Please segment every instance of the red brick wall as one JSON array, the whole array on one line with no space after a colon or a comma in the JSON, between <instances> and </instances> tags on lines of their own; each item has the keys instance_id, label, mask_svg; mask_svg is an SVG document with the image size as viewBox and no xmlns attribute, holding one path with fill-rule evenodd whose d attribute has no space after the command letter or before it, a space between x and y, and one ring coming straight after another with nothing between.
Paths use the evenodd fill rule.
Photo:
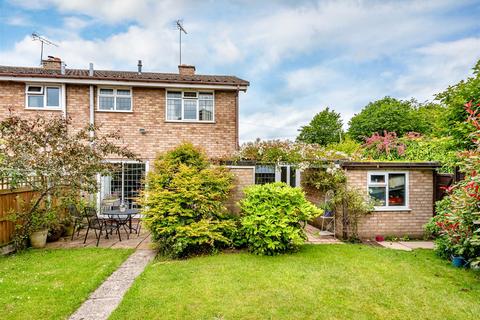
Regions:
<instances>
[{"instance_id":1,"label":"red brick wall","mask_svg":"<svg viewBox=\"0 0 480 320\"><path fill-rule=\"evenodd\" d=\"M243 189L246 187L254 184L255 168L253 167L229 166L230 171L234 174L234 187L231 192L230 197L226 204L228 210L232 213L239 214L240 210L238 203L244 196Z\"/></svg>"},{"instance_id":2,"label":"red brick wall","mask_svg":"<svg viewBox=\"0 0 480 320\"><path fill-rule=\"evenodd\" d=\"M237 116L236 103L237 91L215 91L215 123L179 123L165 122L165 90L160 88L146 88L134 87L132 91L133 99L133 111L129 113L105 112L95 111L95 123L101 126L100 130L106 133L119 130L124 142L138 152L140 159L151 160L155 158L156 153L168 150L183 141L189 141L205 149L209 157L214 158L228 156L236 150L238 143L236 116ZM25 84L13 82L0 82L0 107L3 112L0 115L0 120L6 118L8 108L13 108L16 113L27 116L37 113L44 115L62 115L61 111L25 110ZM67 85L66 93L67 101L67 114L72 120L72 126L78 129L89 124L89 85ZM146 135L139 132L140 128L146 129ZM97 89L95 86L95 110L97 101L96 97Z\"/></svg>"}]
</instances>

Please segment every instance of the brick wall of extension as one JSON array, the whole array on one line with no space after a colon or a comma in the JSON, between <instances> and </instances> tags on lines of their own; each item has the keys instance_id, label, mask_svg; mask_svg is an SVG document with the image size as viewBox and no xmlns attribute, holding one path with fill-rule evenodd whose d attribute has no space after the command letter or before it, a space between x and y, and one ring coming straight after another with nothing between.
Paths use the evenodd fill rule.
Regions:
<instances>
[{"instance_id":1,"label":"brick wall of extension","mask_svg":"<svg viewBox=\"0 0 480 320\"><path fill-rule=\"evenodd\" d=\"M433 203L434 189L434 170L420 170L404 169L409 175L409 210L403 211L376 211L362 218L358 226L359 236L365 238L372 238L378 235L399 237L407 235L410 237L421 238L424 234L424 226L430 219L433 215L434 209ZM347 170L347 180L349 185L357 188L366 193L367 193L367 175L370 170L350 170Z\"/></svg>"},{"instance_id":2,"label":"brick wall of extension","mask_svg":"<svg viewBox=\"0 0 480 320\"><path fill-rule=\"evenodd\" d=\"M95 124L100 126L100 132L108 133L120 130L123 142L137 152L141 160L153 160L158 152L162 152L172 148L183 141L190 141L194 144L203 148L211 158L222 158L231 155L238 147L237 98L237 91L215 91L215 123L165 122L166 93L165 89L132 87L132 112L119 112L97 111L97 91L95 86ZM62 111L32 110L25 109L25 84L14 82L0 82L0 107L3 111L0 115L0 121L8 115L7 109L11 109L17 114L23 116L31 116L36 114L61 116ZM67 116L71 118L73 128L82 128L89 124L89 86L66 84L66 104ZM139 131L140 127L146 130L144 134Z\"/></svg>"}]
</instances>

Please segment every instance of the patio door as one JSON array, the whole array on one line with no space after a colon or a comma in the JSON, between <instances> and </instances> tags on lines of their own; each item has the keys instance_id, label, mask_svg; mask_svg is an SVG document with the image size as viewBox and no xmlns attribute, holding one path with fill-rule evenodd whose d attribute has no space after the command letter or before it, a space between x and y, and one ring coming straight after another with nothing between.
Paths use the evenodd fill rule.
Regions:
<instances>
[{"instance_id":1,"label":"patio door","mask_svg":"<svg viewBox=\"0 0 480 320\"><path fill-rule=\"evenodd\" d=\"M138 198L141 192L144 188L145 173L147 168L146 163L136 162L119 162L114 164L114 169L110 175L100 177L100 184L99 205L101 206L106 203L118 205L124 204L128 209L132 209L138 207Z\"/></svg>"}]
</instances>

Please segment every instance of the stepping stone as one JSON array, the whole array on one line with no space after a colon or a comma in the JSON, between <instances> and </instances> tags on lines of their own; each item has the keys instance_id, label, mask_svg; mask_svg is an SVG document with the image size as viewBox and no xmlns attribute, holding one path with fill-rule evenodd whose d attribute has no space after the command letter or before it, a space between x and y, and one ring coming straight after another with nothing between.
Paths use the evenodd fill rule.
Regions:
<instances>
[{"instance_id":1,"label":"stepping stone","mask_svg":"<svg viewBox=\"0 0 480 320\"><path fill-rule=\"evenodd\" d=\"M397 250L410 251L413 249L404 245L399 242L381 241L377 243L386 248Z\"/></svg>"},{"instance_id":2,"label":"stepping stone","mask_svg":"<svg viewBox=\"0 0 480 320\"><path fill-rule=\"evenodd\" d=\"M412 249L434 249L434 245L433 241L400 241L399 243L408 247Z\"/></svg>"}]
</instances>

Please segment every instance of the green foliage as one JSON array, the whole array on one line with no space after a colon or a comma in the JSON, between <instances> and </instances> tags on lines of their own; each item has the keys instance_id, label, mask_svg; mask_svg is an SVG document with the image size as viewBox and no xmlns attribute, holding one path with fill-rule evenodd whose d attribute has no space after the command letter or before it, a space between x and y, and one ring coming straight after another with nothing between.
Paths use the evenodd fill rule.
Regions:
<instances>
[{"instance_id":1,"label":"green foliage","mask_svg":"<svg viewBox=\"0 0 480 320\"><path fill-rule=\"evenodd\" d=\"M475 127L470 123L464 121L468 115L463 105L469 101L480 101L480 60L473 69L473 76L461 81L454 85L449 87L444 91L436 95L436 99L446 108L444 115L442 118L442 124L440 132L443 136L452 136L458 149L468 149L474 147L470 139L470 135L475 131ZM475 106L475 110L479 110L479 106Z\"/></svg>"},{"instance_id":2,"label":"green foliage","mask_svg":"<svg viewBox=\"0 0 480 320\"><path fill-rule=\"evenodd\" d=\"M388 97L385 98L372 102L365 106L359 114L357 114L350 120L348 132L353 139L360 142L375 133L381 134L385 131L390 132L395 132L399 137L408 132L418 132L422 133L427 131L428 126L417 112L414 101L403 101Z\"/></svg>"},{"instance_id":3,"label":"green foliage","mask_svg":"<svg viewBox=\"0 0 480 320\"><path fill-rule=\"evenodd\" d=\"M327 147L327 150L330 150L335 152L339 152L347 155L351 158L358 158L361 152L362 145L358 142L352 139L350 136L346 135L342 141L341 142L329 144Z\"/></svg>"},{"instance_id":4,"label":"green foliage","mask_svg":"<svg viewBox=\"0 0 480 320\"><path fill-rule=\"evenodd\" d=\"M297 141L301 142L318 144L324 146L333 143L339 142L343 133L342 127L343 125L340 114L331 109L327 108L316 114L308 125L301 127L300 132L297 138Z\"/></svg>"},{"instance_id":5,"label":"green foliage","mask_svg":"<svg viewBox=\"0 0 480 320\"><path fill-rule=\"evenodd\" d=\"M211 253L221 247L230 246L233 242L227 235L233 233L236 226L234 221L228 217L223 203L227 198L232 187L232 175L226 168L210 165L204 153L189 143L183 143L174 149L158 156L154 164L154 168L147 176L145 196L142 201L146 224L151 231L154 239L158 244L163 255L174 257L184 257L199 253Z\"/></svg>"},{"instance_id":6,"label":"green foliage","mask_svg":"<svg viewBox=\"0 0 480 320\"><path fill-rule=\"evenodd\" d=\"M472 143L476 148L460 154L461 159L460 161L461 169L465 174L465 179L456 184L448 189L448 196L436 203L436 216L432 218L430 222L426 227L427 231L437 237L436 241L437 245L437 253L444 258L450 258L451 255L462 256L470 262L477 265L480 261L480 152L480 125L478 112L474 107L472 103L465 104L465 110L469 117L467 121L476 129L472 136Z\"/></svg>"},{"instance_id":7,"label":"green foliage","mask_svg":"<svg viewBox=\"0 0 480 320\"><path fill-rule=\"evenodd\" d=\"M274 255L295 250L304 243L306 236L301 222L322 214L322 211L314 206L306 200L303 191L298 188L293 188L283 183L272 183L270 184L250 186L244 190L246 196L240 203L243 216L241 219L242 230L245 236L246 244L250 251L256 254L269 255Z\"/></svg>"}]
</instances>

